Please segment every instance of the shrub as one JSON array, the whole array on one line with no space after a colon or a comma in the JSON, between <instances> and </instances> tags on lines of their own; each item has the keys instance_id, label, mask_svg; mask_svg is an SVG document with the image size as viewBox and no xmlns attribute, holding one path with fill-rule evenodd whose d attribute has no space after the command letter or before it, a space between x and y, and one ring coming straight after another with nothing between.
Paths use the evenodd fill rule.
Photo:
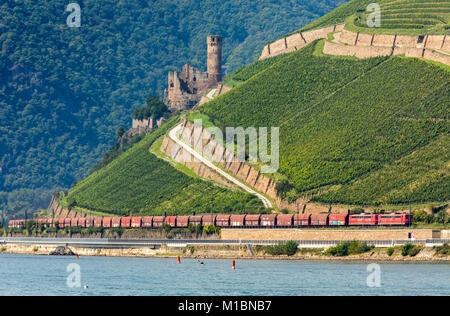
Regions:
<instances>
[{"instance_id":1,"label":"shrub","mask_svg":"<svg viewBox=\"0 0 450 316\"><path fill-rule=\"evenodd\" d=\"M340 257L345 256L365 253L372 250L374 247L373 245L369 245L365 242L362 242L354 240L355 241L344 242L328 249L327 248L326 254L333 256L337 256Z\"/></svg>"},{"instance_id":2,"label":"shrub","mask_svg":"<svg viewBox=\"0 0 450 316\"><path fill-rule=\"evenodd\" d=\"M388 256L392 256L394 254L395 250L395 248L393 247L391 247L387 249L387 252Z\"/></svg>"},{"instance_id":3,"label":"shrub","mask_svg":"<svg viewBox=\"0 0 450 316\"><path fill-rule=\"evenodd\" d=\"M266 247L265 252L270 255L278 256L283 255L292 256L297 253L298 249L298 243L294 241L290 241L285 243L281 243L277 245L271 246Z\"/></svg>"},{"instance_id":4,"label":"shrub","mask_svg":"<svg viewBox=\"0 0 450 316\"><path fill-rule=\"evenodd\" d=\"M436 254L443 255L450 255L450 245L447 243L446 243L442 246L436 246L432 249L434 249Z\"/></svg>"},{"instance_id":5,"label":"shrub","mask_svg":"<svg viewBox=\"0 0 450 316\"><path fill-rule=\"evenodd\" d=\"M409 256L413 257L417 255L422 249L422 247L420 246L409 243L407 243L402 246L402 256Z\"/></svg>"}]
</instances>

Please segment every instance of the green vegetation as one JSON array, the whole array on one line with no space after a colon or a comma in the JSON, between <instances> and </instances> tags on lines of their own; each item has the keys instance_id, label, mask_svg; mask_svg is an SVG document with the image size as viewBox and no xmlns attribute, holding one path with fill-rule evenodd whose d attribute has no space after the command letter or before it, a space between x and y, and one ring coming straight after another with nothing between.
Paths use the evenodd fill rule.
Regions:
<instances>
[{"instance_id":1,"label":"green vegetation","mask_svg":"<svg viewBox=\"0 0 450 316\"><path fill-rule=\"evenodd\" d=\"M68 2L53 0L42 1L6 0L0 3L0 140L0 205L4 200L8 207L8 216L23 217L24 211L47 207L52 193L70 187L72 183L87 176L90 170L111 146L115 133L120 126L130 127L132 113L137 108L142 107L147 96L157 94L161 96L167 84L167 72L180 69L183 64L188 63L206 70L205 39L208 34L220 34L225 37L224 60L228 73L256 59L265 43L315 19L332 10L339 4L331 0L311 1L306 4L288 0L263 0L255 2L236 0L172 1L160 0L148 1L88 0L80 2L82 13L82 28L68 28L65 23L68 15L65 11Z\"/></svg>"},{"instance_id":2,"label":"green vegetation","mask_svg":"<svg viewBox=\"0 0 450 316\"><path fill-rule=\"evenodd\" d=\"M401 251L402 256L407 256L414 257L418 254L420 253L420 252L423 248L423 246L411 244L412 243L407 243L402 246Z\"/></svg>"},{"instance_id":3,"label":"green vegetation","mask_svg":"<svg viewBox=\"0 0 450 316\"><path fill-rule=\"evenodd\" d=\"M292 256L296 254L298 250L298 243L294 241L289 241L285 243L281 243L277 245L271 246L266 246L264 249L265 253L266 253L270 255L277 256L283 255Z\"/></svg>"},{"instance_id":4,"label":"green vegetation","mask_svg":"<svg viewBox=\"0 0 450 316\"><path fill-rule=\"evenodd\" d=\"M255 197L249 194L219 186L212 183L190 177L173 168L169 163L158 158L148 151L152 143L177 123L176 119L172 119L154 132L148 135L142 140L106 166L80 182L71 190L64 201L86 209L119 215L127 215L131 213L135 215L158 215L167 214L180 215L184 214L217 212L224 213L238 212L236 213L257 212L263 208L261 201Z\"/></svg>"},{"instance_id":5,"label":"green vegetation","mask_svg":"<svg viewBox=\"0 0 450 316\"><path fill-rule=\"evenodd\" d=\"M390 258L394 253L395 251L395 247L391 247L387 249L387 253Z\"/></svg>"},{"instance_id":6,"label":"green vegetation","mask_svg":"<svg viewBox=\"0 0 450 316\"><path fill-rule=\"evenodd\" d=\"M362 242L354 240L355 241L344 242L334 247L331 247L326 250L327 255L340 257L365 253L371 251L375 247L372 245L369 246L366 242Z\"/></svg>"},{"instance_id":7,"label":"green vegetation","mask_svg":"<svg viewBox=\"0 0 450 316\"><path fill-rule=\"evenodd\" d=\"M341 88L368 70L380 63L384 58L365 60L357 60L353 58L316 57L312 55L316 44L315 42L304 49L284 57L270 67L254 76L242 84L225 94L205 104L200 111L210 117L216 125L222 128L226 126L258 127L278 126L326 98L335 91ZM240 71L246 73L245 68Z\"/></svg>"},{"instance_id":8,"label":"green vegetation","mask_svg":"<svg viewBox=\"0 0 450 316\"><path fill-rule=\"evenodd\" d=\"M162 117L170 117L170 112L169 110L162 100L160 100L157 96L153 96L146 99L146 106L135 110L133 114L133 119L142 120L152 117L155 121L160 119Z\"/></svg>"},{"instance_id":9,"label":"green vegetation","mask_svg":"<svg viewBox=\"0 0 450 316\"><path fill-rule=\"evenodd\" d=\"M345 23L348 17L353 15L357 12L364 12L369 4L379 2L375 0L351 0L329 13L297 31L301 31L303 32L307 31Z\"/></svg>"},{"instance_id":10,"label":"green vegetation","mask_svg":"<svg viewBox=\"0 0 450 316\"><path fill-rule=\"evenodd\" d=\"M449 256L450 254L450 245L447 243L446 243L442 246L434 246L435 253L438 255L444 255Z\"/></svg>"},{"instance_id":11,"label":"green vegetation","mask_svg":"<svg viewBox=\"0 0 450 316\"><path fill-rule=\"evenodd\" d=\"M450 107L449 85L450 73L445 69L421 60L401 57L358 60L357 59L313 55L315 43L300 51L293 53L249 79L228 93L213 100L200 109L213 123L222 128L226 126L280 126L280 172L284 177L276 186L278 192L285 200L292 201L303 194L325 189L325 193L315 196L314 200L319 202L358 205L373 205L402 204L435 201L446 201L450 199L450 171L448 164L450 155L448 114Z\"/></svg>"},{"instance_id":12,"label":"green vegetation","mask_svg":"<svg viewBox=\"0 0 450 316\"><path fill-rule=\"evenodd\" d=\"M412 30L419 31L411 34L446 33L450 26L450 2L446 0L384 0L379 2L381 9L381 29L394 30L394 34L399 32L396 30ZM354 26L365 29L370 32L378 32L377 29L367 28L367 18L370 13L364 12L358 12L353 19Z\"/></svg>"},{"instance_id":13,"label":"green vegetation","mask_svg":"<svg viewBox=\"0 0 450 316\"><path fill-rule=\"evenodd\" d=\"M448 214L447 209L448 205L436 209L432 208L432 214L429 214L422 210L416 211L415 211L413 215L414 217L414 223L415 225L426 224L437 224L441 225L450 224L450 217Z\"/></svg>"}]
</instances>

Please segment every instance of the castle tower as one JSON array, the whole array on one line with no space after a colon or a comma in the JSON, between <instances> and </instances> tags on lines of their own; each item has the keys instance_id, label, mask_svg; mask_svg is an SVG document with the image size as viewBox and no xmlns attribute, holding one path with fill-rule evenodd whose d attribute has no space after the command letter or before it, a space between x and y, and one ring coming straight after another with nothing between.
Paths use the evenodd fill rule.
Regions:
<instances>
[{"instance_id":1,"label":"castle tower","mask_svg":"<svg viewBox=\"0 0 450 316\"><path fill-rule=\"evenodd\" d=\"M221 36L207 36L207 71L210 84L213 85L217 84L222 81L222 48L223 42Z\"/></svg>"}]
</instances>

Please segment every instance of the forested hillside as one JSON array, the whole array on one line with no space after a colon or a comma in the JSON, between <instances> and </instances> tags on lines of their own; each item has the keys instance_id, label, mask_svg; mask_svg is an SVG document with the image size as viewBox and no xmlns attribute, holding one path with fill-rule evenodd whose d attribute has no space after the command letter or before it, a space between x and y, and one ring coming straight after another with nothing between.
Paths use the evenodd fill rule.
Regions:
<instances>
[{"instance_id":1,"label":"forested hillside","mask_svg":"<svg viewBox=\"0 0 450 316\"><path fill-rule=\"evenodd\" d=\"M204 105L200 110L219 126L269 127L280 126L280 172L289 182L283 195L292 200L306 193L323 192L313 198L319 202L365 205L390 204L414 202L446 201L450 199L450 186L449 152L450 74L448 67L417 59L401 57L385 57L359 60L352 57L322 56L318 50L321 46L316 42L302 50L280 57L271 66L268 61L259 62L237 72L235 80L250 78L227 93Z\"/></svg>"},{"instance_id":2,"label":"forested hillside","mask_svg":"<svg viewBox=\"0 0 450 316\"><path fill-rule=\"evenodd\" d=\"M136 1L108 0L80 0L82 28L69 28L66 24L66 1L58 0L37 1L5 0L0 5L0 206L7 203L9 214L46 206L53 191L60 188L68 188L73 182L86 176L88 172L113 143L115 132L120 125L129 127L132 111L143 105L147 96L161 93L166 84L166 71L178 69L186 62L205 70L205 36L216 32L224 37L224 61L229 72L254 60L265 43L312 21L330 11L344 1L319 0L313 1L271 0L250 1L234 0L177 1L172 0Z\"/></svg>"}]
</instances>

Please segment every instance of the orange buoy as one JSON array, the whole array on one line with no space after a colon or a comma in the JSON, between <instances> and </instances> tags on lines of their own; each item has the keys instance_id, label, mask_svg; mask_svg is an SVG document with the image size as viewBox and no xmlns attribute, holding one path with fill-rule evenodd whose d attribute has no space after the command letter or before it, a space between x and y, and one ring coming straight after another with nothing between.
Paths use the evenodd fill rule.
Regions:
<instances>
[{"instance_id":1,"label":"orange buoy","mask_svg":"<svg viewBox=\"0 0 450 316\"><path fill-rule=\"evenodd\" d=\"M232 263L232 269L235 270L236 266L235 264L235 260L233 260Z\"/></svg>"},{"instance_id":2,"label":"orange buoy","mask_svg":"<svg viewBox=\"0 0 450 316\"><path fill-rule=\"evenodd\" d=\"M179 255L178 258L178 264L181 264L181 259Z\"/></svg>"}]
</instances>

